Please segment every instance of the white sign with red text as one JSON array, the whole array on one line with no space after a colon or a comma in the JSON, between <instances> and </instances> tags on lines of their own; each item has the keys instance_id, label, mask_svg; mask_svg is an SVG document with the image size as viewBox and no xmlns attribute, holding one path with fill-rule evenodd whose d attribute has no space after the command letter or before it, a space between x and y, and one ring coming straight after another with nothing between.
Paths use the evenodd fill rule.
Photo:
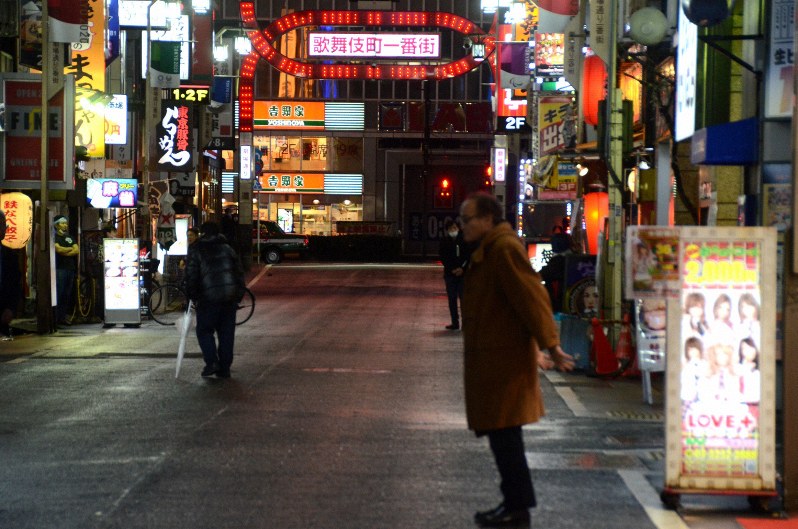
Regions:
<instances>
[{"instance_id":1,"label":"white sign with red text","mask_svg":"<svg viewBox=\"0 0 798 529\"><path fill-rule=\"evenodd\" d=\"M311 32L308 39L308 57L351 57L380 59L395 58L422 59L440 57L441 46L439 33L357 33L335 32Z\"/></svg>"}]
</instances>

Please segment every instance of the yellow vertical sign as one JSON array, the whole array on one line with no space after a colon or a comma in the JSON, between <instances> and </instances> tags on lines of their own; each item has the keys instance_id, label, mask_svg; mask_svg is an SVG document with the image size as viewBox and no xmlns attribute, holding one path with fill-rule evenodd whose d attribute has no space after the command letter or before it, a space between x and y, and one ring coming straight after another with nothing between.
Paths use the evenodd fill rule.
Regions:
<instances>
[{"instance_id":1,"label":"yellow vertical sign","mask_svg":"<svg viewBox=\"0 0 798 529\"><path fill-rule=\"evenodd\" d=\"M99 92L104 92L105 86L104 2L100 0L88 0L88 24L81 29L81 41L71 45L71 64L65 68L65 73L74 74L76 94L75 111L75 147L86 147L89 157L105 157L105 127L103 106L89 103L89 98Z\"/></svg>"}]
</instances>

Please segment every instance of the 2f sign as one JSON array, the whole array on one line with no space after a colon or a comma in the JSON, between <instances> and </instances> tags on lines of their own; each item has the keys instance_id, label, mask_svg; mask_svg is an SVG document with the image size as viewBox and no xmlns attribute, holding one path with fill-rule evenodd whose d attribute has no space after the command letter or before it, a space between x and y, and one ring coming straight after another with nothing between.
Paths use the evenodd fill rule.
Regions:
<instances>
[{"instance_id":1,"label":"2f sign","mask_svg":"<svg viewBox=\"0 0 798 529\"><path fill-rule=\"evenodd\" d=\"M505 117L505 131L519 131L526 127L526 117L520 116Z\"/></svg>"}]
</instances>

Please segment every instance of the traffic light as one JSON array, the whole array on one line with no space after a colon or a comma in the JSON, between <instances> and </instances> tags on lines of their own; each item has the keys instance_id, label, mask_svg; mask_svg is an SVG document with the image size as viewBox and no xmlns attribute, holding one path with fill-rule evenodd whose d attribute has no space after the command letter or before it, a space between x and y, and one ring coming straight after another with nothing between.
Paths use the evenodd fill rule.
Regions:
<instances>
[{"instance_id":1,"label":"traffic light","mask_svg":"<svg viewBox=\"0 0 798 529\"><path fill-rule=\"evenodd\" d=\"M452 184L449 178L444 177L440 179L434 190L434 209L453 209L453 195Z\"/></svg>"},{"instance_id":2,"label":"traffic light","mask_svg":"<svg viewBox=\"0 0 798 529\"><path fill-rule=\"evenodd\" d=\"M493 183L493 169L491 165L486 165L484 171L484 172L479 188L481 191L490 192L492 191Z\"/></svg>"}]
</instances>

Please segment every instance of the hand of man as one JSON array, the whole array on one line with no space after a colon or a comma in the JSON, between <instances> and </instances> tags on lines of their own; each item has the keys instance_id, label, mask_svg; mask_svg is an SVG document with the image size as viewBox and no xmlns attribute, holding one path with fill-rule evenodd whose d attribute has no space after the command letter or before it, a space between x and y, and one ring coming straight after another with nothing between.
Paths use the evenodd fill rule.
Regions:
<instances>
[{"instance_id":1,"label":"hand of man","mask_svg":"<svg viewBox=\"0 0 798 529\"><path fill-rule=\"evenodd\" d=\"M538 366L545 370L555 368L560 371L569 371L573 370L575 364L572 356L564 352L559 345L548 349L549 352L539 351L538 358Z\"/></svg>"},{"instance_id":2,"label":"hand of man","mask_svg":"<svg viewBox=\"0 0 798 529\"><path fill-rule=\"evenodd\" d=\"M463 275L464 271L462 268L458 267L458 268L452 270L452 274L457 277Z\"/></svg>"}]
</instances>

